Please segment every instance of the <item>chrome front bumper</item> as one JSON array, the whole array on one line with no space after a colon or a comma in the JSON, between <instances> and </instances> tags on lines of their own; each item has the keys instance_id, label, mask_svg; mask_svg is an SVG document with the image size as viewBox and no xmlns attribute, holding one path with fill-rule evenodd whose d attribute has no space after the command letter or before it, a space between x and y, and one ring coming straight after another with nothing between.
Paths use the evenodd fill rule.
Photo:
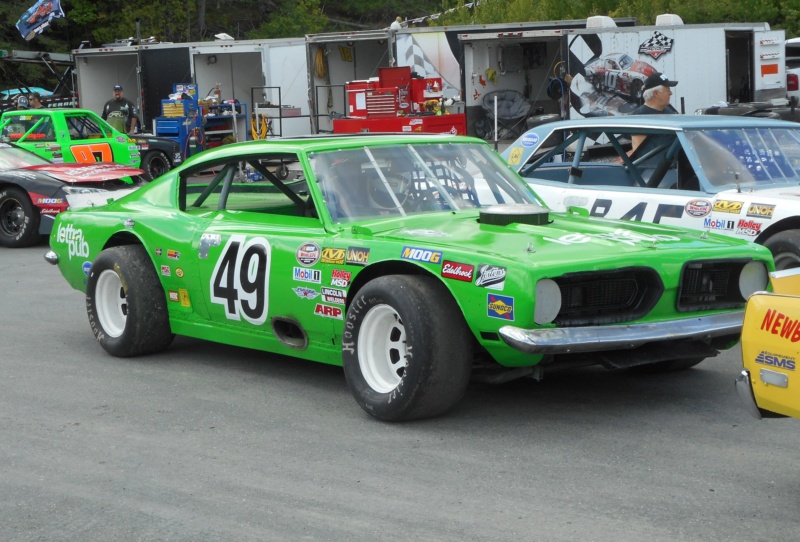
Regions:
<instances>
[{"instance_id":1,"label":"chrome front bumper","mask_svg":"<svg viewBox=\"0 0 800 542\"><path fill-rule=\"evenodd\" d=\"M762 419L762 415L757 405L753 391L752 385L748 371L744 370L736 377L735 386L737 393L744 404L745 408L751 415L757 419Z\"/></svg>"},{"instance_id":2,"label":"chrome front bumper","mask_svg":"<svg viewBox=\"0 0 800 542\"><path fill-rule=\"evenodd\" d=\"M682 319L674 321L642 324L533 329L525 329L508 325L500 328L499 333L503 340L517 350L531 354L551 354L582 353L635 348L653 342L684 340L703 340L730 335L740 335L743 326L744 310L722 314Z\"/></svg>"}]
</instances>

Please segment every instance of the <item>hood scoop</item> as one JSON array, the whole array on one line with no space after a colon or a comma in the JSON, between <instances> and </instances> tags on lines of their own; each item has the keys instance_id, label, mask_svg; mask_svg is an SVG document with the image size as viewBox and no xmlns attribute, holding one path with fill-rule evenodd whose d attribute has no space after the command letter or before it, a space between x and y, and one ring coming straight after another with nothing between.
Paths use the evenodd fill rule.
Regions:
<instances>
[{"instance_id":1,"label":"hood scoop","mask_svg":"<svg viewBox=\"0 0 800 542\"><path fill-rule=\"evenodd\" d=\"M502 226L518 223L538 226L549 224L549 209L540 206L535 204L511 204L509 205L493 205L481 210L479 219L480 223Z\"/></svg>"}]
</instances>

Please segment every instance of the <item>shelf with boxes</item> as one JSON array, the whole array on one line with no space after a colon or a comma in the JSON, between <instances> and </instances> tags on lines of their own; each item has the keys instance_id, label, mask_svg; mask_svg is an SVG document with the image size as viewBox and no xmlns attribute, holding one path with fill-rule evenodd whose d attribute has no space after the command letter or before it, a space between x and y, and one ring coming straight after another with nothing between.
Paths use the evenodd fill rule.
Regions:
<instances>
[{"instance_id":1,"label":"shelf with boxes","mask_svg":"<svg viewBox=\"0 0 800 542\"><path fill-rule=\"evenodd\" d=\"M245 141L249 139L247 105L242 103L223 103L201 106L205 112L207 106L208 113L204 117L204 123L203 127L205 144L205 148L212 148L233 141Z\"/></svg>"}]
</instances>

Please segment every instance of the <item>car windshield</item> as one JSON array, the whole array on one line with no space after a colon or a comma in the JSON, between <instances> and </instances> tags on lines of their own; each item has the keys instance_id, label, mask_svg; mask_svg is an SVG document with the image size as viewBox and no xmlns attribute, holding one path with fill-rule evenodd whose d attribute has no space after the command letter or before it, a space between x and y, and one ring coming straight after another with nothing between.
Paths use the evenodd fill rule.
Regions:
<instances>
[{"instance_id":1,"label":"car windshield","mask_svg":"<svg viewBox=\"0 0 800 542\"><path fill-rule=\"evenodd\" d=\"M17 147L7 146L0 143L0 171L12 170L31 166L48 164L48 161L29 151Z\"/></svg>"},{"instance_id":2,"label":"car windshield","mask_svg":"<svg viewBox=\"0 0 800 542\"><path fill-rule=\"evenodd\" d=\"M703 173L710 183L718 188L732 185L749 186L764 186L773 184L796 183L800 182L800 130L783 128L736 128L732 129L714 129L690 131L686 132L687 139L701 165Z\"/></svg>"},{"instance_id":3,"label":"car windshield","mask_svg":"<svg viewBox=\"0 0 800 542\"><path fill-rule=\"evenodd\" d=\"M499 158L487 145L438 143L434 144L411 144L400 146L379 146L315 153L310 157L325 203L334 221L345 222L360 218L396 215L404 216L427 213L468 209L497 204L526 203L538 203L530 190Z\"/></svg>"}]
</instances>

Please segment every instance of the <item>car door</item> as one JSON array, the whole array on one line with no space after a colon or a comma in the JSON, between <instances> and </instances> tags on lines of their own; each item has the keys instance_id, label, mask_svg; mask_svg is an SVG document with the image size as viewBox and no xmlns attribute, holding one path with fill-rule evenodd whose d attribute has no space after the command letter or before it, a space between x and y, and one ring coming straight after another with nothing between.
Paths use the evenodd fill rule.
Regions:
<instances>
[{"instance_id":1,"label":"car door","mask_svg":"<svg viewBox=\"0 0 800 542\"><path fill-rule=\"evenodd\" d=\"M331 286L331 257L334 245L321 220L307 211L306 201L308 193L304 178L295 175L284 183L274 175L270 178L247 172L247 162L239 157L224 164L216 164L214 177L187 189L187 213L201 213L208 219L206 227L196 232L191 248L196 255L197 274L208 318L215 327L242 334L257 342L277 342L267 349L276 350L281 325L301 328L309 343L331 348L335 320L343 321L344 299L324 302L329 296L322 289ZM272 161L297 163L296 154L282 158L272 157Z\"/></svg>"},{"instance_id":2,"label":"car door","mask_svg":"<svg viewBox=\"0 0 800 542\"><path fill-rule=\"evenodd\" d=\"M138 167L140 162L138 147L128 139L127 135L115 131L94 112L82 110L73 111L64 111L58 132L59 144L63 162L89 163L96 162L115 162Z\"/></svg>"}]
</instances>

